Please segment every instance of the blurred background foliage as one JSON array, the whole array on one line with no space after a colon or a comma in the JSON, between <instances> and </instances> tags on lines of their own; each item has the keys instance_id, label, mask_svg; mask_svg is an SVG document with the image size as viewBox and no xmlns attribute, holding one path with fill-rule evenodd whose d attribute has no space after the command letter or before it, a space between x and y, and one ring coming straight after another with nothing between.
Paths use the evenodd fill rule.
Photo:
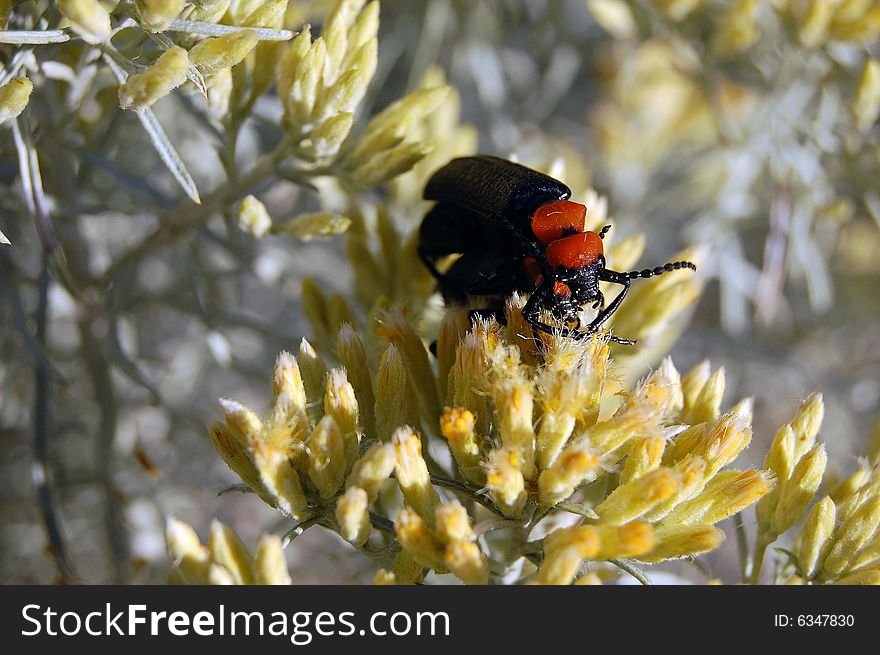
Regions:
<instances>
[{"instance_id":1,"label":"blurred background foliage","mask_svg":"<svg viewBox=\"0 0 880 655\"><path fill-rule=\"evenodd\" d=\"M119 75L141 73L170 42L192 48L192 33L127 29L113 37L118 56L78 38L62 43L23 44L8 36L0 40L4 84L24 73L35 85L26 109L0 126L0 229L13 245L0 245L0 466L3 474L0 581L51 582L62 573L88 582L159 581L165 573L164 517L173 513L204 532L213 516L233 525L248 543L277 526L274 512L237 494L216 495L231 477L204 435L218 396L233 396L260 408L266 374L280 349L295 349L309 330L302 311L303 295L323 288L334 321L367 317L378 294L390 302L419 305L430 292L430 279L401 255L398 268L372 269L366 253L411 239L425 208L417 195L426 175L453 155L477 151L515 158L557 174L580 195L591 186L607 196L617 238L644 232L648 238L644 261L659 261L689 243L709 247L701 273L711 280L690 325L671 352L681 371L707 357L726 368L730 398L755 396L755 442L745 456L759 465L773 432L811 390L825 393L826 419L821 433L838 476L849 474L880 405L880 257L877 112L880 107L880 3L864 0L383 0L376 71L353 107L355 126L344 147L314 138L316 119L282 103L258 74L275 41L262 41L229 78L189 67L186 84L151 108L188 175L171 175L136 113L118 108ZM350 153L371 134L368 119L412 91L444 87L453 89L425 102L407 132L400 170L359 169ZM288 555L296 582L370 580L375 570L328 533L312 529ZM52 2L0 2L15 9L3 33L56 30L77 36ZM307 21L318 35L334 2L292 0L270 28L299 31ZM295 149L277 184L240 185L282 143ZM67 553L46 549L46 478L54 489L54 523L63 532ZM146 3L102 2L117 26L127 18L144 25ZM706 559L713 577L736 565L733 543ZM234 2L224 24L243 25L250 3ZM331 296L354 288L364 303L353 310ZM240 215L238 201L247 192L261 202ZM208 1L181 4L180 11L209 10ZM386 225L384 244L372 242L377 225ZM190 199L198 188L204 212Z\"/></svg>"}]
</instances>

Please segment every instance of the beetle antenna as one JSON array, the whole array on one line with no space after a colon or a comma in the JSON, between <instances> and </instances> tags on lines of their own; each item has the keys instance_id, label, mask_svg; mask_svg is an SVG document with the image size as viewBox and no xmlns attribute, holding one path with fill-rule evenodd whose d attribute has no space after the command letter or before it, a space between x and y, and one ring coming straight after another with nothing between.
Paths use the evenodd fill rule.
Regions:
<instances>
[{"instance_id":1,"label":"beetle antenna","mask_svg":"<svg viewBox=\"0 0 880 655\"><path fill-rule=\"evenodd\" d=\"M612 227L611 225L606 225L599 231L598 236L602 239L604 239L604 237Z\"/></svg>"},{"instance_id":2,"label":"beetle antenna","mask_svg":"<svg viewBox=\"0 0 880 655\"><path fill-rule=\"evenodd\" d=\"M640 271L632 271L621 274L631 279L655 277L674 270L678 270L684 268L695 270L696 272L697 268L694 263L687 261L679 261L675 262L670 262L652 269L644 269Z\"/></svg>"}]
</instances>

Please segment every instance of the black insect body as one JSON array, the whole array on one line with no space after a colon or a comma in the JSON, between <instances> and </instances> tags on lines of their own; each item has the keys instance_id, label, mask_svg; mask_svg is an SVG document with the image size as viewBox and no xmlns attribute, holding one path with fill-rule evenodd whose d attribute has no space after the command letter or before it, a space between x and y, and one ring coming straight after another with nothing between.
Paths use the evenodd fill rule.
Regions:
<instances>
[{"instance_id":1,"label":"black insect body","mask_svg":"<svg viewBox=\"0 0 880 655\"><path fill-rule=\"evenodd\" d=\"M445 301L464 304L470 296L488 296L492 313L502 317L504 299L516 290L532 292L521 313L534 330L574 338L583 338L595 333L619 307L626 295L632 279L651 277L682 268L697 269L693 262L681 261L639 271L617 272L606 268L602 239L611 226L606 226L599 232L585 231L586 206L568 200L572 192L566 185L544 174L496 157L479 155L455 159L435 172L425 187L424 199L438 201L423 219L419 237L419 256L435 278ZM621 285L622 289L607 306L599 287L600 281ZM590 302L599 312L582 331L579 313ZM540 319L541 309L545 309L565 327L552 327ZM460 255L447 271L441 272L437 266L439 260L450 255ZM615 342L631 344L630 340L612 337Z\"/></svg>"}]
</instances>

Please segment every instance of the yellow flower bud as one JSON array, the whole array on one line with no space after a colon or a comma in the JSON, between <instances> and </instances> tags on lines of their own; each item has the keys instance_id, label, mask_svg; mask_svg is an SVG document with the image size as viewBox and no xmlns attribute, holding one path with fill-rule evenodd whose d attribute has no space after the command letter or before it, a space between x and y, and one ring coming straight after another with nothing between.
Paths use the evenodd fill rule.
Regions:
<instances>
[{"instance_id":1,"label":"yellow flower bud","mask_svg":"<svg viewBox=\"0 0 880 655\"><path fill-rule=\"evenodd\" d=\"M590 525L580 525L566 528L557 529L546 536L544 540L544 548L545 556L551 555L552 553L573 548L580 558L594 558L600 552L601 544L601 531L599 527Z\"/></svg>"},{"instance_id":2,"label":"yellow flower bud","mask_svg":"<svg viewBox=\"0 0 880 655\"><path fill-rule=\"evenodd\" d=\"M681 421L691 424L695 424L701 421L689 420L690 414L693 409L699 401L700 395L711 374L711 362L707 359L693 367L683 378L681 383L684 401L684 407L682 411Z\"/></svg>"},{"instance_id":3,"label":"yellow flower bud","mask_svg":"<svg viewBox=\"0 0 880 655\"><path fill-rule=\"evenodd\" d=\"M211 23L215 23L219 21L227 11L231 3L231 0L200 0L191 10L187 15L188 20Z\"/></svg>"},{"instance_id":4,"label":"yellow flower bud","mask_svg":"<svg viewBox=\"0 0 880 655\"><path fill-rule=\"evenodd\" d=\"M663 467L618 487L596 507L596 513L600 516L603 523L613 525L621 525L637 519L658 504L678 491L681 483L680 474L674 469Z\"/></svg>"},{"instance_id":5,"label":"yellow flower bud","mask_svg":"<svg viewBox=\"0 0 880 655\"><path fill-rule=\"evenodd\" d=\"M585 448L573 445L566 448L549 468L541 472L538 482L538 499L540 504L546 507L552 506L570 496L578 485L589 475L597 470L599 463L599 459Z\"/></svg>"},{"instance_id":6,"label":"yellow flower bud","mask_svg":"<svg viewBox=\"0 0 880 655\"><path fill-rule=\"evenodd\" d=\"M362 46L348 69L344 71L330 84L325 78L325 84L319 91L315 104L314 117L318 120L322 120L339 112L352 112L363 98L377 66L377 40L374 39ZM333 65L328 62L328 67Z\"/></svg>"},{"instance_id":7,"label":"yellow flower bud","mask_svg":"<svg viewBox=\"0 0 880 655\"><path fill-rule=\"evenodd\" d=\"M600 545L598 552L591 558L597 560L605 560L617 558L629 558L641 556L651 551L655 543L653 528L650 524L639 521L620 526L612 526L602 525L596 526L599 535Z\"/></svg>"},{"instance_id":8,"label":"yellow flower bud","mask_svg":"<svg viewBox=\"0 0 880 655\"><path fill-rule=\"evenodd\" d=\"M859 571L839 580L834 583L837 585L880 585L880 568L873 568Z\"/></svg>"},{"instance_id":9,"label":"yellow flower bud","mask_svg":"<svg viewBox=\"0 0 880 655\"><path fill-rule=\"evenodd\" d=\"M693 499L678 506L663 519L666 523L683 525L714 524L739 512L757 501L773 488L773 477L766 471L758 470L742 471L730 470L718 473L708 483L702 492Z\"/></svg>"},{"instance_id":10,"label":"yellow flower bud","mask_svg":"<svg viewBox=\"0 0 880 655\"><path fill-rule=\"evenodd\" d=\"M238 210L238 222L239 226L244 232L248 233L257 238L263 237L272 227L272 220L264 204L253 195L249 195L240 202Z\"/></svg>"},{"instance_id":11,"label":"yellow flower bud","mask_svg":"<svg viewBox=\"0 0 880 655\"><path fill-rule=\"evenodd\" d=\"M398 584L396 575L392 572L387 571L384 569L380 569L376 574L373 581L373 585L394 585Z\"/></svg>"},{"instance_id":12,"label":"yellow flower bud","mask_svg":"<svg viewBox=\"0 0 880 655\"><path fill-rule=\"evenodd\" d=\"M214 562L224 567L231 575L235 584L240 585L254 584L255 578L254 562L246 548L235 533L227 526L220 521L214 520L211 525L211 530L208 545L211 558Z\"/></svg>"},{"instance_id":13,"label":"yellow flower bud","mask_svg":"<svg viewBox=\"0 0 880 655\"><path fill-rule=\"evenodd\" d=\"M660 466L666 445L666 439L660 436L637 439L632 442L629 448L627 457L619 476L620 484L624 484L654 470Z\"/></svg>"},{"instance_id":14,"label":"yellow flower bud","mask_svg":"<svg viewBox=\"0 0 880 655\"><path fill-rule=\"evenodd\" d=\"M775 436L764 462L764 466L775 474L781 480L788 480L797 461L796 452L796 436L789 423L778 430Z\"/></svg>"},{"instance_id":15,"label":"yellow flower bud","mask_svg":"<svg viewBox=\"0 0 880 655\"><path fill-rule=\"evenodd\" d=\"M239 63L255 48L259 41L258 35L249 30L245 30L207 39L195 45L189 52L190 61L197 67L202 74L209 75L234 66Z\"/></svg>"},{"instance_id":16,"label":"yellow flower bud","mask_svg":"<svg viewBox=\"0 0 880 655\"><path fill-rule=\"evenodd\" d=\"M546 554L533 581L535 584L550 585L568 585L574 580L581 568L582 558L576 547L560 548Z\"/></svg>"},{"instance_id":17,"label":"yellow flower bud","mask_svg":"<svg viewBox=\"0 0 880 655\"><path fill-rule=\"evenodd\" d=\"M437 340L437 357L440 387L443 396L449 401L448 391L451 385L451 371L456 360L456 353L470 327L468 313L464 308L453 305L447 309L440 324Z\"/></svg>"},{"instance_id":18,"label":"yellow flower bud","mask_svg":"<svg viewBox=\"0 0 880 655\"><path fill-rule=\"evenodd\" d=\"M630 9L623 0L587 0L587 6L588 10L598 24L617 39L625 39L636 35L636 24Z\"/></svg>"},{"instance_id":19,"label":"yellow flower bud","mask_svg":"<svg viewBox=\"0 0 880 655\"><path fill-rule=\"evenodd\" d=\"M109 14L97 0L58 0L57 5L60 12L69 20L74 31L88 43L96 44L102 42L109 34L111 30L111 23Z\"/></svg>"},{"instance_id":20,"label":"yellow flower bud","mask_svg":"<svg viewBox=\"0 0 880 655\"><path fill-rule=\"evenodd\" d=\"M252 439L259 439L263 433L264 429L262 420L251 410L236 400L226 399L221 398L219 401L227 425L242 436L242 443L247 443Z\"/></svg>"},{"instance_id":21,"label":"yellow flower bud","mask_svg":"<svg viewBox=\"0 0 880 655\"><path fill-rule=\"evenodd\" d=\"M871 538L880 523L880 492L867 497L849 517L841 523L835 536L835 541L831 547L824 561L822 568L823 574L830 579L836 579L847 573L851 563L862 548Z\"/></svg>"},{"instance_id":22,"label":"yellow flower bud","mask_svg":"<svg viewBox=\"0 0 880 655\"><path fill-rule=\"evenodd\" d=\"M816 48L821 46L826 42L830 25L835 9L833 0L809 0L809 4L798 20L798 37L801 44L808 48Z\"/></svg>"},{"instance_id":23,"label":"yellow flower bud","mask_svg":"<svg viewBox=\"0 0 880 655\"><path fill-rule=\"evenodd\" d=\"M0 87L0 124L17 117L23 112L27 105L33 89L33 83L26 77L19 77L13 79Z\"/></svg>"},{"instance_id":24,"label":"yellow flower bud","mask_svg":"<svg viewBox=\"0 0 880 655\"><path fill-rule=\"evenodd\" d=\"M345 467L345 441L339 426L332 416L328 414L323 417L309 437L308 444L309 465L308 469L309 477L320 493L321 498L326 499L332 498L341 487L344 479Z\"/></svg>"},{"instance_id":25,"label":"yellow flower bud","mask_svg":"<svg viewBox=\"0 0 880 655\"><path fill-rule=\"evenodd\" d=\"M533 427L533 400L531 386L523 381L508 381L494 385L493 391L494 401L497 416L496 427L500 435L502 444L512 448L518 448L523 461L523 475L528 481L536 476L535 457L535 435Z\"/></svg>"},{"instance_id":26,"label":"yellow flower bud","mask_svg":"<svg viewBox=\"0 0 880 655\"><path fill-rule=\"evenodd\" d=\"M603 584L602 580L597 574L593 573L586 573L580 577L573 583L577 586L597 586Z\"/></svg>"},{"instance_id":27,"label":"yellow flower bud","mask_svg":"<svg viewBox=\"0 0 880 655\"><path fill-rule=\"evenodd\" d=\"M795 467L789 480L780 481L779 498L772 519L771 526L774 534L782 534L801 518L807 506L821 483L827 460L823 444L817 444L802 458Z\"/></svg>"},{"instance_id":28,"label":"yellow flower bud","mask_svg":"<svg viewBox=\"0 0 880 655\"><path fill-rule=\"evenodd\" d=\"M136 0L135 4L141 19L141 24L147 29L153 32L158 32L167 29L171 22L179 16L186 4L186 0Z\"/></svg>"},{"instance_id":29,"label":"yellow flower bud","mask_svg":"<svg viewBox=\"0 0 880 655\"><path fill-rule=\"evenodd\" d=\"M285 107L290 120L296 125L308 125L314 110L316 97L323 78L323 73L326 62L326 45L323 38L317 38L310 46L296 69L296 76L293 81ZM298 49L291 56L298 54Z\"/></svg>"},{"instance_id":30,"label":"yellow flower bud","mask_svg":"<svg viewBox=\"0 0 880 655\"><path fill-rule=\"evenodd\" d=\"M451 451L462 474L467 480L476 484L482 484L485 478L484 472L481 466L482 455L474 432L475 424L475 417L469 410L460 408L447 408L441 418L440 424L441 434L447 439Z\"/></svg>"},{"instance_id":31,"label":"yellow flower bud","mask_svg":"<svg viewBox=\"0 0 880 655\"><path fill-rule=\"evenodd\" d=\"M880 62L876 59L868 59L862 71L856 93L851 106L851 111L858 130L866 133L874 124L880 114Z\"/></svg>"},{"instance_id":32,"label":"yellow flower bud","mask_svg":"<svg viewBox=\"0 0 880 655\"><path fill-rule=\"evenodd\" d=\"M436 506L435 515L435 528L437 535L442 542L447 545L461 541L474 541L476 537L470 524L470 518L466 510L456 498Z\"/></svg>"},{"instance_id":33,"label":"yellow flower bud","mask_svg":"<svg viewBox=\"0 0 880 655\"><path fill-rule=\"evenodd\" d=\"M375 39L378 33L380 4L378 0L374 0L366 5L358 16L356 20L349 30L347 40L349 54L368 42Z\"/></svg>"},{"instance_id":34,"label":"yellow flower bud","mask_svg":"<svg viewBox=\"0 0 880 655\"><path fill-rule=\"evenodd\" d=\"M351 172L351 179L359 186L365 188L379 186L410 170L422 159L434 150L435 146L434 141L422 141L418 142L405 142L377 154L362 166Z\"/></svg>"},{"instance_id":35,"label":"yellow flower bud","mask_svg":"<svg viewBox=\"0 0 880 655\"><path fill-rule=\"evenodd\" d=\"M367 492L359 487L351 486L346 491L337 501L336 510L336 518L340 528L340 535L355 546L360 547L365 543L371 532L371 526L369 518L369 501Z\"/></svg>"},{"instance_id":36,"label":"yellow flower bud","mask_svg":"<svg viewBox=\"0 0 880 655\"><path fill-rule=\"evenodd\" d=\"M707 0L653 0L653 4L657 6L662 12L672 20L677 22L685 19L694 11L701 6L705 4Z\"/></svg>"},{"instance_id":37,"label":"yellow flower bud","mask_svg":"<svg viewBox=\"0 0 880 655\"><path fill-rule=\"evenodd\" d=\"M242 21L242 26L250 27L274 29L280 29L283 27L284 17L288 8L288 0L265 0Z\"/></svg>"},{"instance_id":38,"label":"yellow flower bud","mask_svg":"<svg viewBox=\"0 0 880 655\"><path fill-rule=\"evenodd\" d=\"M346 111L341 111L325 120L313 130L310 137L316 158L326 158L337 154L342 144L348 136L353 125L353 113Z\"/></svg>"},{"instance_id":39,"label":"yellow flower bud","mask_svg":"<svg viewBox=\"0 0 880 655\"><path fill-rule=\"evenodd\" d=\"M397 347L402 355L406 366L407 375L413 386L422 414L428 422L435 425L440 415L439 395L436 381L433 375L428 351L424 343L411 324L400 311L384 311L379 314L377 334Z\"/></svg>"},{"instance_id":40,"label":"yellow flower bud","mask_svg":"<svg viewBox=\"0 0 880 655\"><path fill-rule=\"evenodd\" d=\"M275 503L263 487L260 474L248 453L248 440L237 430L218 421L209 423L208 432L212 444L230 469L239 476L243 482L271 504Z\"/></svg>"},{"instance_id":41,"label":"yellow flower bud","mask_svg":"<svg viewBox=\"0 0 880 655\"><path fill-rule=\"evenodd\" d=\"M426 462L422 456L422 447L420 438L409 427L405 426L396 430L392 438L392 442L395 449L396 461L395 474L406 503L416 511L428 522L434 522L434 510L439 500L436 492L431 484Z\"/></svg>"},{"instance_id":42,"label":"yellow flower bud","mask_svg":"<svg viewBox=\"0 0 880 655\"><path fill-rule=\"evenodd\" d=\"M286 233L303 242L328 239L343 233L350 227L351 220L344 216L331 212L318 212L316 213L304 213L283 222L275 226L275 231Z\"/></svg>"},{"instance_id":43,"label":"yellow flower bud","mask_svg":"<svg viewBox=\"0 0 880 655\"><path fill-rule=\"evenodd\" d=\"M444 564L447 569L467 584L484 585L488 583L489 573L488 561L477 544L469 541L457 541L447 545L444 555Z\"/></svg>"},{"instance_id":44,"label":"yellow flower bud","mask_svg":"<svg viewBox=\"0 0 880 655\"><path fill-rule=\"evenodd\" d=\"M289 573L281 539L275 535L263 534L258 543L255 558L256 584L265 585L289 585L292 581Z\"/></svg>"},{"instance_id":45,"label":"yellow flower bud","mask_svg":"<svg viewBox=\"0 0 880 655\"><path fill-rule=\"evenodd\" d=\"M212 75L205 80L208 97L208 106L210 114L214 119L221 120L228 114L230 100L233 89L233 79L231 69L226 68Z\"/></svg>"},{"instance_id":46,"label":"yellow flower bud","mask_svg":"<svg viewBox=\"0 0 880 655\"><path fill-rule=\"evenodd\" d=\"M704 488L706 481L705 475L706 463L703 458L688 454L672 466L680 478L680 485L678 491L665 500L659 503L653 508L644 514L643 518L650 521L657 521L666 517L674 508L697 495Z\"/></svg>"},{"instance_id":47,"label":"yellow flower bud","mask_svg":"<svg viewBox=\"0 0 880 655\"><path fill-rule=\"evenodd\" d=\"M355 464L347 480L347 487L355 486L364 489L368 495L369 503L375 501L382 485L394 471L396 464L396 456L395 447L390 443L377 443L372 446Z\"/></svg>"},{"instance_id":48,"label":"yellow flower bud","mask_svg":"<svg viewBox=\"0 0 880 655\"><path fill-rule=\"evenodd\" d=\"M476 421L476 433L486 434L489 428L488 371L486 339L470 332L465 338L457 350L454 364L450 372L447 398L451 405L470 408Z\"/></svg>"},{"instance_id":49,"label":"yellow flower bud","mask_svg":"<svg viewBox=\"0 0 880 655\"><path fill-rule=\"evenodd\" d=\"M209 550L203 546L193 528L184 522L170 517L166 523L165 535L166 545L171 562L186 584L195 584L207 582L211 565Z\"/></svg>"},{"instance_id":50,"label":"yellow flower bud","mask_svg":"<svg viewBox=\"0 0 880 655\"><path fill-rule=\"evenodd\" d=\"M682 413L682 421L691 424L714 421L718 419L725 388L725 368L719 367L705 382L697 395L690 398L685 397L685 409Z\"/></svg>"},{"instance_id":51,"label":"yellow flower bud","mask_svg":"<svg viewBox=\"0 0 880 655\"><path fill-rule=\"evenodd\" d=\"M398 148L394 157L395 162L386 162L380 166L377 160L371 167L371 171L366 175L365 184L370 184L372 178L391 177L391 172L418 155L420 144L404 144L405 139L419 121L437 108L449 92L449 87L444 85L415 91L394 103L372 118L358 144L346 158L346 165L349 170L358 169L368 164L370 160L387 151ZM390 156L381 155L387 160Z\"/></svg>"},{"instance_id":52,"label":"yellow flower bud","mask_svg":"<svg viewBox=\"0 0 880 655\"><path fill-rule=\"evenodd\" d=\"M311 35L310 28L307 24L294 39L284 47L279 62L278 86L277 91L280 98L286 109L294 84L298 77L300 67L309 51L311 44Z\"/></svg>"},{"instance_id":53,"label":"yellow flower bud","mask_svg":"<svg viewBox=\"0 0 880 655\"><path fill-rule=\"evenodd\" d=\"M836 40L861 43L867 43L876 38L880 32L880 6L873 4L869 7L865 6L865 0L852 0L848 2L843 2L836 12L830 31L832 39Z\"/></svg>"},{"instance_id":54,"label":"yellow flower bud","mask_svg":"<svg viewBox=\"0 0 880 655\"><path fill-rule=\"evenodd\" d=\"M758 25L758 11L761 4L756 0L737 0L728 6L713 38L713 48L717 54L723 57L733 57L750 49L760 39L760 31Z\"/></svg>"},{"instance_id":55,"label":"yellow flower bud","mask_svg":"<svg viewBox=\"0 0 880 655\"><path fill-rule=\"evenodd\" d=\"M711 551L718 547L724 539L724 532L710 525L670 526L665 526L655 529L656 546L647 554L637 558L642 561L654 563L670 559L679 559Z\"/></svg>"},{"instance_id":56,"label":"yellow flower bud","mask_svg":"<svg viewBox=\"0 0 880 655\"><path fill-rule=\"evenodd\" d=\"M673 437L671 441L667 443L663 456L662 463L666 465L672 465L677 463L688 457L698 457L702 460L702 456L698 454L712 424L710 423L700 423L686 429Z\"/></svg>"},{"instance_id":57,"label":"yellow flower bud","mask_svg":"<svg viewBox=\"0 0 880 655\"><path fill-rule=\"evenodd\" d=\"M872 477L872 469L864 465L854 473L833 487L828 493L830 497L835 503L840 504L851 498L869 483Z\"/></svg>"},{"instance_id":58,"label":"yellow flower bud","mask_svg":"<svg viewBox=\"0 0 880 655\"><path fill-rule=\"evenodd\" d=\"M369 435L375 432L374 410L375 401L370 370L363 341L356 331L347 323L343 323L338 333L337 340L337 350L340 360L345 368L354 391L360 412L362 424Z\"/></svg>"},{"instance_id":59,"label":"yellow flower bud","mask_svg":"<svg viewBox=\"0 0 880 655\"><path fill-rule=\"evenodd\" d=\"M814 393L803 402L796 412L790 424L795 434L796 439L795 450L795 460L799 459L809 450L813 447L824 416L824 407L822 393Z\"/></svg>"},{"instance_id":60,"label":"yellow flower bud","mask_svg":"<svg viewBox=\"0 0 880 655\"><path fill-rule=\"evenodd\" d=\"M348 381L345 369L334 369L328 373L324 401L324 413L333 417L343 435L345 456L345 471L349 470L357 457L359 440L358 413L358 405L353 387Z\"/></svg>"},{"instance_id":61,"label":"yellow flower bud","mask_svg":"<svg viewBox=\"0 0 880 655\"><path fill-rule=\"evenodd\" d=\"M296 421L307 423L305 416L307 401L306 392L302 376L297 362L294 356L286 351L282 351L276 359L273 376L273 422L277 424L286 424Z\"/></svg>"},{"instance_id":62,"label":"yellow flower bud","mask_svg":"<svg viewBox=\"0 0 880 655\"><path fill-rule=\"evenodd\" d=\"M525 482L521 468L521 458L517 450L503 447L490 452L484 464L486 471L486 487L492 500L505 517L512 518L520 516L524 508L527 497L525 489Z\"/></svg>"},{"instance_id":63,"label":"yellow flower bud","mask_svg":"<svg viewBox=\"0 0 880 655\"><path fill-rule=\"evenodd\" d=\"M251 441L251 451L255 465L260 474L262 484L271 498L270 503L286 514L296 519L300 519L306 514L308 503L298 473L291 463L289 454L259 441Z\"/></svg>"},{"instance_id":64,"label":"yellow flower bud","mask_svg":"<svg viewBox=\"0 0 880 655\"><path fill-rule=\"evenodd\" d=\"M395 530L399 541L404 550L418 563L439 572L445 572L444 555L444 548L442 544L430 529L418 512L410 507L404 507L397 515L395 522Z\"/></svg>"},{"instance_id":65,"label":"yellow flower bud","mask_svg":"<svg viewBox=\"0 0 880 655\"><path fill-rule=\"evenodd\" d=\"M831 544L831 538L834 532L836 516L836 505L827 495L812 507L795 541L794 550L798 557L800 568L809 579L814 577Z\"/></svg>"},{"instance_id":66,"label":"yellow flower bud","mask_svg":"<svg viewBox=\"0 0 880 655\"><path fill-rule=\"evenodd\" d=\"M595 453L602 456L615 451L635 436L643 437L663 436L663 426L675 409L681 398L681 387L678 375L673 366L669 364L659 368L639 383L631 393L625 394L625 400L612 417L607 420L598 422L588 430L587 434L591 445Z\"/></svg>"},{"instance_id":67,"label":"yellow flower bud","mask_svg":"<svg viewBox=\"0 0 880 655\"><path fill-rule=\"evenodd\" d=\"M705 458L707 463L706 478L711 478L718 471L737 457L749 445L752 435L751 425L752 421L752 402L750 398L736 406L729 412L720 418L715 425L711 428L702 442L694 452Z\"/></svg>"},{"instance_id":68,"label":"yellow flower bud","mask_svg":"<svg viewBox=\"0 0 880 655\"><path fill-rule=\"evenodd\" d=\"M389 439L396 428L409 424L417 424L416 403L400 351L394 344L390 344L381 356L376 377L376 395L375 410L376 434L381 439Z\"/></svg>"}]
</instances>

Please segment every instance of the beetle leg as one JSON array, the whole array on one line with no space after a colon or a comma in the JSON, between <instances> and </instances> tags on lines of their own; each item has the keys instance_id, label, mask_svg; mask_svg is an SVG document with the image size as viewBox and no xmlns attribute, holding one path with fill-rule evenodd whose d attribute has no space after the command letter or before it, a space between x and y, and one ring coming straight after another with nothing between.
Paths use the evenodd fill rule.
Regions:
<instances>
[{"instance_id":1,"label":"beetle leg","mask_svg":"<svg viewBox=\"0 0 880 655\"><path fill-rule=\"evenodd\" d=\"M610 304L599 312L599 313L587 327L586 333L589 334L597 331L602 324L616 311L628 292L632 281L627 277L614 271L610 271L606 269L599 274L599 279L603 281L620 284L623 288Z\"/></svg>"},{"instance_id":2,"label":"beetle leg","mask_svg":"<svg viewBox=\"0 0 880 655\"><path fill-rule=\"evenodd\" d=\"M551 278L545 278L532 294L522 310L523 319L529 323L533 331L534 340L539 352L541 352L542 345L536 332L542 332L549 335L575 339L584 336L584 332L565 327L555 327L543 322L539 318L539 310L543 300L552 288Z\"/></svg>"},{"instance_id":3,"label":"beetle leg","mask_svg":"<svg viewBox=\"0 0 880 655\"><path fill-rule=\"evenodd\" d=\"M459 303L464 303L468 295L460 286L443 273L438 270L432 258L420 248L417 251L419 257L425 266L437 282L442 295L448 300L451 295Z\"/></svg>"}]
</instances>

